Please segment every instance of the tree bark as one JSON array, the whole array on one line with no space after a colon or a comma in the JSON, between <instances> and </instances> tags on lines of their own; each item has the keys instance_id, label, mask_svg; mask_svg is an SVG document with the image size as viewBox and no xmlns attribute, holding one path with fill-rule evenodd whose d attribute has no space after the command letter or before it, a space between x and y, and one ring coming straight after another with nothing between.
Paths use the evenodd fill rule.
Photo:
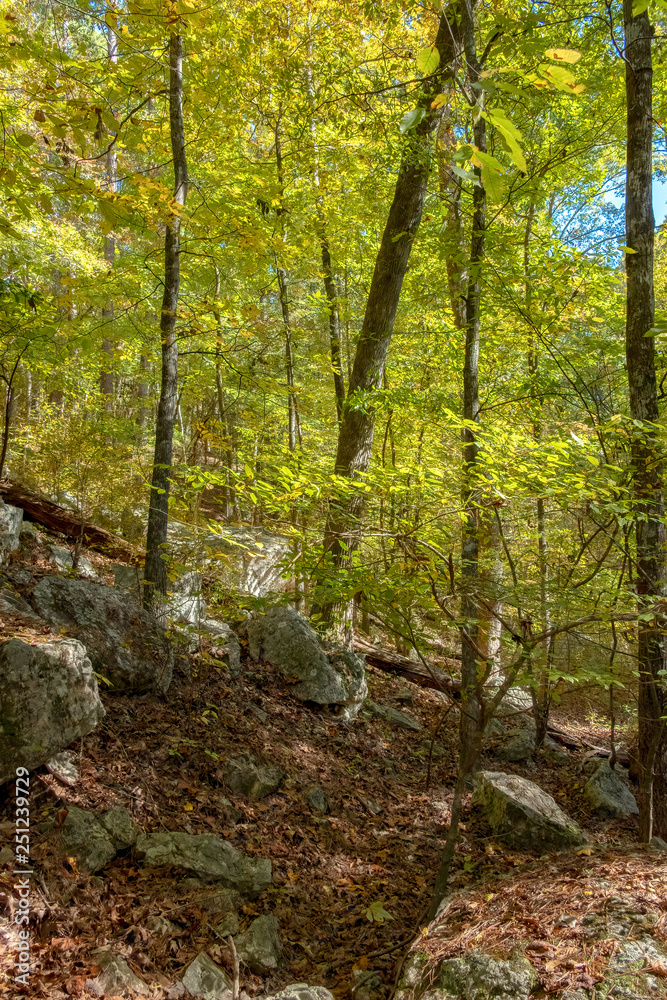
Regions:
<instances>
[{"instance_id":1,"label":"tree bark","mask_svg":"<svg viewBox=\"0 0 667 1000\"><path fill-rule=\"evenodd\" d=\"M446 78L452 76L451 67L454 58L456 26L442 13L435 42L440 59L436 73L425 79L418 106L424 113L418 125L407 133L392 202L377 256L339 428L334 472L351 480L368 471L375 429L374 405L365 398L381 386L402 287L413 243L420 225L430 170L432 135L442 118L442 108L430 108L434 98L440 91ZM362 503L358 494L350 500L330 503L324 539L324 569L338 573L358 543ZM332 598L320 578L311 614L329 625L341 603Z\"/></svg>"},{"instance_id":2,"label":"tree bark","mask_svg":"<svg viewBox=\"0 0 667 1000\"><path fill-rule=\"evenodd\" d=\"M626 296L626 356L628 375L630 410L636 429L632 445L633 490L636 519L636 591L640 612L663 593L664 548L662 460L656 440L656 424L659 416L655 367L654 338L648 335L654 324L653 258L654 254L654 220L652 202L652 27L646 12L633 16L633 0L624 0L627 136L626 159L626 244L634 252L626 254L627 291ZM665 691L660 675L664 657L664 640L657 620L648 622L640 620L638 624L638 652L639 686L638 709L640 786L638 794L640 841L649 842L653 828L653 791L655 762L665 745L665 725L664 721Z\"/></svg>"},{"instance_id":3,"label":"tree bark","mask_svg":"<svg viewBox=\"0 0 667 1000\"><path fill-rule=\"evenodd\" d=\"M105 361L109 367L103 367L100 376L100 391L103 402L103 406L106 411L112 411L114 402L114 381L113 372L114 344L112 338L104 337L102 345L103 353L106 357ZM106 174L107 190L114 193L118 190L117 171L117 159L116 148L114 145L106 154ZM113 268L115 259L115 239L113 235L106 235L104 242L104 258L109 267L109 274ZM108 58L112 64L117 62L118 54L116 33L111 27L107 26L107 40ZM114 309L113 300L109 297L105 306L102 310L102 317L109 326L113 321Z\"/></svg>"},{"instance_id":4,"label":"tree bark","mask_svg":"<svg viewBox=\"0 0 667 1000\"><path fill-rule=\"evenodd\" d=\"M169 490L173 448L173 436L178 394L178 348L176 336L176 327L180 280L180 242L182 222L180 210L187 203L188 179L183 116L183 81L182 76L183 38L172 29L169 41L170 82L169 90L170 131L174 172L174 210L166 224L164 286L160 322L162 356L161 387L157 414L153 471L147 533L147 546L145 570L144 602L147 608L152 608L167 591L167 569L164 550L167 539Z\"/></svg>"}]
</instances>

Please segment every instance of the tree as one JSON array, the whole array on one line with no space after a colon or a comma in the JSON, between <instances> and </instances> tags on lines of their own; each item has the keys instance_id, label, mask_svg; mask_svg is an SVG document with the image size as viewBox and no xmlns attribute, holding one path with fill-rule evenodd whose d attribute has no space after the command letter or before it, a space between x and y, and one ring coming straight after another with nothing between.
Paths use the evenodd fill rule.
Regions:
<instances>
[{"instance_id":1,"label":"tree","mask_svg":"<svg viewBox=\"0 0 667 1000\"><path fill-rule=\"evenodd\" d=\"M167 591L167 568L164 548L167 541L170 483L172 461L174 428L178 395L178 346L176 333L180 280L181 233L183 222L182 211L185 207L188 190L188 176L183 115L183 38L177 29L178 21L174 11L170 21L169 52L169 115L172 158L174 173L174 208L166 225L165 236L164 287L160 319L161 351L162 357L161 384L156 423L153 471L147 529L144 601L149 608L159 604L158 595L165 595Z\"/></svg>"}]
</instances>

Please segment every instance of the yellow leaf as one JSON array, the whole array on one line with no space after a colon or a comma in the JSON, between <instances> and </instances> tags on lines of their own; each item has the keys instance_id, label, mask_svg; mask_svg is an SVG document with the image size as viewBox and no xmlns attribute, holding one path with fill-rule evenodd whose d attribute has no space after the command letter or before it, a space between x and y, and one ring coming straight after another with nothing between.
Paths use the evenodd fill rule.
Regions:
<instances>
[{"instance_id":1,"label":"yellow leaf","mask_svg":"<svg viewBox=\"0 0 667 1000\"><path fill-rule=\"evenodd\" d=\"M591 856L593 853L593 847L589 846L585 846L576 852L578 856ZM584 894L590 894L589 892Z\"/></svg>"},{"instance_id":2,"label":"yellow leaf","mask_svg":"<svg viewBox=\"0 0 667 1000\"><path fill-rule=\"evenodd\" d=\"M447 99L445 94L438 94L430 104L431 109L435 109L445 104Z\"/></svg>"},{"instance_id":3,"label":"yellow leaf","mask_svg":"<svg viewBox=\"0 0 667 1000\"><path fill-rule=\"evenodd\" d=\"M190 802L185 802L183 805L183 810L187 812L193 811L194 807L194 804Z\"/></svg>"},{"instance_id":4,"label":"yellow leaf","mask_svg":"<svg viewBox=\"0 0 667 1000\"><path fill-rule=\"evenodd\" d=\"M578 62L581 57L581 52L571 49L564 49L555 48L551 49L547 49L545 52L546 57L558 62L563 62L571 64Z\"/></svg>"}]
</instances>

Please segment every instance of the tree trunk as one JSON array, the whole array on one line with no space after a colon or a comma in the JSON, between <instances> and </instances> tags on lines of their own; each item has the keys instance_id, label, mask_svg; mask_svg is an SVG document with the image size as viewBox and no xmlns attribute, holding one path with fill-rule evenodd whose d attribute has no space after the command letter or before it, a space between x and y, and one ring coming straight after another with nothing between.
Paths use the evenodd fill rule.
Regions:
<instances>
[{"instance_id":1,"label":"tree trunk","mask_svg":"<svg viewBox=\"0 0 667 1000\"><path fill-rule=\"evenodd\" d=\"M100 392L102 397L104 410L109 411L113 410L114 396L114 384L113 369L114 347L113 340L105 336L102 345L103 353L106 357L105 364L100 374ZM118 191L117 170L117 155L115 146L108 151L106 158L106 174L107 190L114 193ZM104 242L104 257L111 274L115 259L115 238L111 235L106 235ZM116 34L112 28L107 25L107 40L108 58L112 64L117 62L118 55ZM114 312L113 301L110 297L102 311L105 327L112 325Z\"/></svg>"},{"instance_id":2,"label":"tree trunk","mask_svg":"<svg viewBox=\"0 0 667 1000\"><path fill-rule=\"evenodd\" d=\"M167 566L163 557L167 538L169 497L174 425L178 395L178 348L176 336L176 326L180 279L180 241L182 221L178 209L186 205L188 180L183 117L183 83L182 76L183 44L181 35L172 30L169 42L170 79L169 86L170 129L174 174L174 202L177 207L166 224L164 286L160 322L162 356L161 387L157 414L153 471L148 521L145 571L144 604L149 608L158 602L157 595L165 595L167 591Z\"/></svg>"},{"instance_id":3,"label":"tree trunk","mask_svg":"<svg viewBox=\"0 0 667 1000\"><path fill-rule=\"evenodd\" d=\"M646 12L633 16L633 0L624 0L627 122L626 177L626 245L635 252L626 254L627 291L626 306L626 353L631 417L641 423L641 430L635 432L632 447L633 484L636 519L636 592L640 611L653 604L662 591L664 532L663 524L662 465L657 443L655 425L659 418L653 337L647 335L654 325L653 259L654 249L654 220L652 202L652 27ZM656 758L664 743L665 725L662 717L666 694L659 674L663 666L664 641L657 621L640 621L638 627L639 699L638 706L640 786L638 794L640 842L651 840L653 823L653 778Z\"/></svg>"},{"instance_id":4,"label":"tree trunk","mask_svg":"<svg viewBox=\"0 0 667 1000\"><path fill-rule=\"evenodd\" d=\"M393 198L375 265L338 434L335 473L352 480L369 469L375 426L374 408L364 397L381 386L403 282L412 246L420 224L429 177L432 137L442 117L442 109L431 109L434 97L440 92L446 78L452 76L451 67L455 52L454 35L457 29L450 16L441 15L435 45L440 57L437 73L425 79L418 106L425 113L418 125L407 133ZM324 568L339 572L359 541L362 503L358 493L349 500L330 503L324 539ZM340 604L322 589L323 580L319 579L312 611L323 623L330 624Z\"/></svg>"}]
</instances>

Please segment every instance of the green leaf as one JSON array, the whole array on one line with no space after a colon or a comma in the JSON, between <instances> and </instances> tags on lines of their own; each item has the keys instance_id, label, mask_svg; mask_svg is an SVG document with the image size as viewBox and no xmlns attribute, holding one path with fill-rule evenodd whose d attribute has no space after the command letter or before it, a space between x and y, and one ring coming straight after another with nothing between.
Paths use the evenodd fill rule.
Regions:
<instances>
[{"instance_id":1,"label":"green leaf","mask_svg":"<svg viewBox=\"0 0 667 1000\"><path fill-rule=\"evenodd\" d=\"M425 109L421 108L417 108L407 112L406 112L401 120L399 127L401 134L405 134L410 130L416 127L423 119L425 115Z\"/></svg>"},{"instance_id":2,"label":"green leaf","mask_svg":"<svg viewBox=\"0 0 667 1000\"><path fill-rule=\"evenodd\" d=\"M395 918L389 912L385 910L383 902L378 900L373 902L365 911L366 918L371 922L377 922L381 923L385 920L394 920Z\"/></svg>"},{"instance_id":3,"label":"green leaf","mask_svg":"<svg viewBox=\"0 0 667 1000\"><path fill-rule=\"evenodd\" d=\"M649 5L649 0L636 0L633 4L632 11L633 17L637 17L643 13L648 9Z\"/></svg>"},{"instance_id":4,"label":"green leaf","mask_svg":"<svg viewBox=\"0 0 667 1000\"><path fill-rule=\"evenodd\" d=\"M638 251L634 249L624 245L619 245L619 249L623 251L627 254L633 254L638 252Z\"/></svg>"},{"instance_id":5,"label":"green leaf","mask_svg":"<svg viewBox=\"0 0 667 1000\"><path fill-rule=\"evenodd\" d=\"M422 49L417 53L416 60L418 70L425 75L429 75L436 71L439 64L440 58L439 52L435 46L429 46Z\"/></svg>"},{"instance_id":6,"label":"green leaf","mask_svg":"<svg viewBox=\"0 0 667 1000\"><path fill-rule=\"evenodd\" d=\"M481 167L482 175L482 183L490 203L497 204L503 200L505 189L505 185L502 176L503 168L499 161L492 155L475 150L472 161L476 166Z\"/></svg>"},{"instance_id":7,"label":"green leaf","mask_svg":"<svg viewBox=\"0 0 667 1000\"><path fill-rule=\"evenodd\" d=\"M519 170L524 173L528 172L526 161L520 145L522 138L520 133L514 124L506 117L504 112L500 109L495 109L484 114L485 118L499 131L507 146L512 160Z\"/></svg>"},{"instance_id":8,"label":"green leaf","mask_svg":"<svg viewBox=\"0 0 667 1000\"><path fill-rule=\"evenodd\" d=\"M27 147L36 142L35 137L27 133L23 133L16 136L16 140L22 147Z\"/></svg>"}]
</instances>

